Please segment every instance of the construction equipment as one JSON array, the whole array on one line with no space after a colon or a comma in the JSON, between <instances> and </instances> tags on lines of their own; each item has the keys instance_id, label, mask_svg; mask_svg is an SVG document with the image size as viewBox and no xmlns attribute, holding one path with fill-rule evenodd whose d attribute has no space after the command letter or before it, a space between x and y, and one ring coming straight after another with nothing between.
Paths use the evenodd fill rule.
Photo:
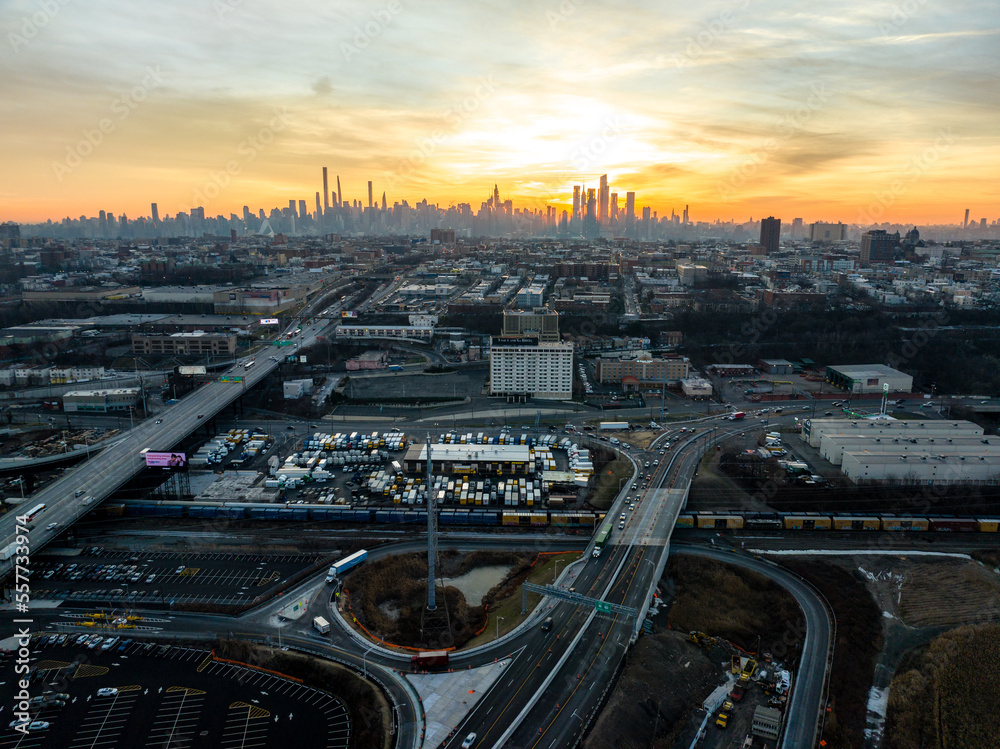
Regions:
<instances>
[{"instance_id":1,"label":"construction equipment","mask_svg":"<svg viewBox=\"0 0 1000 749\"><path fill-rule=\"evenodd\" d=\"M711 637L704 633L699 631L691 631L686 639L687 641L700 646L706 649L716 644L718 638Z\"/></svg>"},{"instance_id":2,"label":"construction equipment","mask_svg":"<svg viewBox=\"0 0 1000 749\"><path fill-rule=\"evenodd\" d=\"M731 660L731 673L737 675L742 674L742 658L738 655L732 655Z\"/></svg>"},{"instance_id":3,"label":"construction equipment","mask_svg":"<svg viewBox=\"0 0 1000 749\"><path fill-rule=\"evenodd\" d=\"M741 680L748 681L752 678L757 666L757 662L753 659L749 658L744 665L741 674Z\"/></svg>"}]
</instances>

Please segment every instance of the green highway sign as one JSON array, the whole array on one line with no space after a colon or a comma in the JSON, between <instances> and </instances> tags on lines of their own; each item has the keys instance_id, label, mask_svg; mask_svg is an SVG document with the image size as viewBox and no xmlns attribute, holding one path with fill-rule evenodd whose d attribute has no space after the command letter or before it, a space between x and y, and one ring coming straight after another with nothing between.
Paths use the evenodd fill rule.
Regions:
<instances>
[{"instance_id":1,"label":"green highway sign","mask_svg":"<svg viewBox=\"0 0 1000 749\"><path fill-rule=\"evenodd\" d=\"M610 604L606 602L602 601L595 601L595 608L597 612L606 613L611 613L612 609Z\"/></svg>"},{"instance_id":2,"label":"green highway sign","mask_svg":"<svg viewBox=\"0 0 1000 749\"><path fill-rule=\"evenodd\" d=\"M233 383L238 384L243 383L243 377L235 375L223 375L219 377L221 383Z\"/></svg>"},{"instance_id":3,"label":"green highway sign","mask_svg":"<svg viewBox=\"0 0 1000 749\"><path fill-rule=\"evenodd\" d=\"M277 340L273 342L273 346L291 346L295 345L295 341L287 340Z\"/></svg>"}]
</instances>

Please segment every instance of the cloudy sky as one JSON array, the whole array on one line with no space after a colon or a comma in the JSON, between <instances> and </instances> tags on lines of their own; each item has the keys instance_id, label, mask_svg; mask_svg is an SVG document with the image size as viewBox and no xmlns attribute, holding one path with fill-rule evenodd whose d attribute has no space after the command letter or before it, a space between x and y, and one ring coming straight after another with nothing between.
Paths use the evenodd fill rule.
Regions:
<instances>
[{"instance_id":1,"label":"cloudy sky","mask_svg":"<svg viewBox=\"0 0 1000 749\"><path fill-rule=\"evenodd\" d=\"M346 199L367 199L366 180L392 201L480 204L496 184L517 206L537 208L568 203L574 183L595 186L604 172L622 199L627 190L662 215L690 204L692 220L745 219L769 214L805 220L959 222L967 206L975 217L1000 218L1000 4L995 0L919 0L805 3L800 0L706 0L698 3L644 0L598 3L593 0L373 0L173 0L168 4L117 0L0 0L0 220L30 221L111 211L136 217L158 201L161 215L203 204L210 215L277 206L304 198L312 210L324 165L341 178Z\"/></svg>"}]
</instances>

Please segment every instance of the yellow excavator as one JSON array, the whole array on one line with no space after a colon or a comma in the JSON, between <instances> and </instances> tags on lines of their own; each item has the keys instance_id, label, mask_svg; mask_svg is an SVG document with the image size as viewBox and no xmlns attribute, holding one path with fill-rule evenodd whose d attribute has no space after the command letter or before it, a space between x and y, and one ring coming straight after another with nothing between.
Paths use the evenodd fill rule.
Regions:
<instances>
[{"instance_id":1,"label":"yellow excavator","mask_svg":"<svg viewBox=\"0 0 1000 749\"><path fill-rule=\"evenodd\" d=\"M706 649L716 644L717 639L699 631L691 631L687 637L687 641L700 646Z\"/></svg>"}]
</instances>

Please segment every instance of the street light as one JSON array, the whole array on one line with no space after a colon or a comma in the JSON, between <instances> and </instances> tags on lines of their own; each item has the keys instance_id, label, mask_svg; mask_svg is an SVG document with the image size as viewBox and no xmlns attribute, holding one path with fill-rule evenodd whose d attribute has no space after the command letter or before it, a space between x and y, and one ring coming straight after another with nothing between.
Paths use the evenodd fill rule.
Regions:
<instances>
[{"instance_id":1,"label":"street light","mask_svg":"<svg viewBox=\"0 0 1000 749\"><path fill-rule=\"evenodd\" d=\"M557 580L557 575L558 565L566 560L557 560L559 559L555 560L554 569L554 576L553 585L555 585Z\"/></svg>"},{"instance_id":2,"label":"street light","mask_svg":"<svg viewBox=\"0 0 1000 749\"><path fill-rule=\"evenodd\" d=\"M368 654L372 650L376 648L376 644L374 643L363 653L363 672L364 678L367 678L367 674L366 659Z\"/></svg>"},{"instance_id":3,"label":"street light","mask_svg":"<svg viewBox=\"0 0 1000 749\"><path fill-rule=\"evenodd\" d=\"M499 637L499 625L500 621L504 619L504 617L497 616L496 619L496 638L498 641Z\"/></svg>"}]
</instances>

